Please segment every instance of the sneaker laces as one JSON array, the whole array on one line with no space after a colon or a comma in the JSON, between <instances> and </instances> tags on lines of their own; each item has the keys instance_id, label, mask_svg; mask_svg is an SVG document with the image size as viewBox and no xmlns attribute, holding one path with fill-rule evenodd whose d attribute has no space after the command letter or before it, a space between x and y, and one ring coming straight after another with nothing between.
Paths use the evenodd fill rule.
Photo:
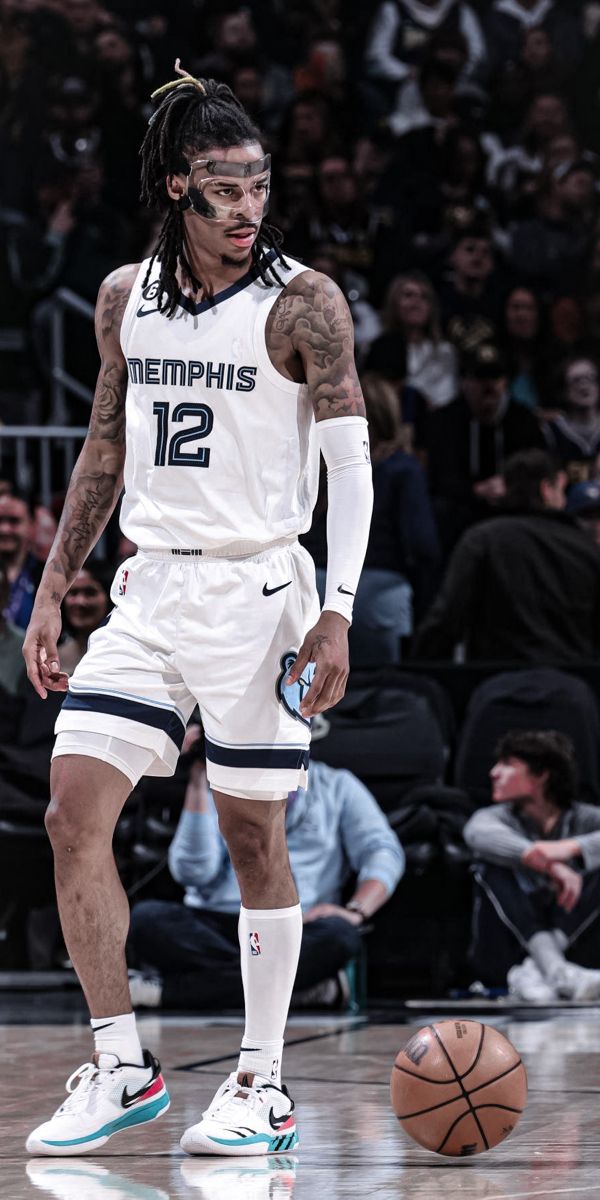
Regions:
<instances>
[{"instance_id":1,"label":"sneaker laces","mask_svg":"<svg viewBox=\"0 0 600 1200\"><path fill-rule=\"evenodd\" d=\"M61 1114L78 1112L85 1108L89 1100L92 1090L103 1082L102 1075L109 1075L109 1071L101 1072L93 1062L87 1062L78 1068L68 1079L66 1085L66 1091L70 1094L60 1107L56 1115Z\"/></svg>"},{"instance_id":2,"label":"sneaker laces","mask_svg":"<svg viewBox=\"0 0 600 1200\"><path fill-rule=\"evenodd\" d=\"M208 1109L203 1113L203 1117L217 1117L223 1119L239 1120L240 1109L247 1111L248 1107L256 1110L261 1102L258 1087L241 1085L237 1081L237 1077L232 1076L226 1082L214 1098Z\"/></svg>"}]
</instances>

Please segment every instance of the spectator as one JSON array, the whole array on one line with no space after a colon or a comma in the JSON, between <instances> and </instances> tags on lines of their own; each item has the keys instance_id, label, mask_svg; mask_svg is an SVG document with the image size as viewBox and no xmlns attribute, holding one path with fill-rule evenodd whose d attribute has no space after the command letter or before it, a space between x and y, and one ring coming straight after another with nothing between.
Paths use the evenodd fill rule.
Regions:
<instances>
[{"instance_id":1,"label":"spectator","mask_svg":"<svg viewBox=\"0 0 600 1200\"><path fill-rule=\"evenodd\" d=\"M505 128L499 119L501 138L497 139L493 134L486 134L485 144L489 157L488 172L489 182L503 193L509 210L515 207L515 198L519 199L524 192L530 192L539 180L551 147L558 139L573 138L573 129L569 109L562 94L546 90L530 99L525 95L521 96L517 112L520 119L525 107L525 116L516 127L510 120Z\"/></svg>"},{"instance_id":2,"label":"spectator","mask_svg":"<svg viewBox=\"0 0 600 1200\"><path fill-rule=\"evenodd\" d=\"M290 860L304 913L304 932L295 995L329 981L360 951L362 926L383 905L395 889L404 869L404 856L399 843L372 796L351 773L315 762L311 763L308 788L289 795L286 820ZM130 941L136 960L153 973L151 978L131 979L132 1003L155 1007L200 1009L243 1006L239 966L238 919L240 899L235 875L218 828L216 812L201 759L192 765L181 816L168 857L173 877L186 889L184 903L146 899L133 908ZM351 900L342 903L343 891L352 874L357 879Z\"/></svg>"},{"instance_id":3,"label":"spectator","mask_svg":"<svg viewBox=\"0 0 600 1200\"><path fill-rule=\"evenodd\" d=\"M502 334L503 348L507 364L509 392L512 398L532 409L536 409L545 403L547 398L546 373L549 346L545 335L542 308L538 296L531 288L519 285L509 291L505 301Z\"/></svg>"},{"instance_id":4,"label":"spectator","mask_svg":"<svg viewBox=\"0 0 600 1200\"><path fill-rule=\"evenodd\" d=\"M594 539L596 545L600 547L600 481L597 478L576 483L569 489L567 500L566 511L575 518L580 526L588 531Z\"/></svg>"},{"instance_id":5,"label":"spectator","mask_svg":"<svg viewBox=\"0 0 600 1200\"><path fill-rule=\"evenodd\" d=\"M501 320L502 297L496 270L495 255L487 216L458 209L459 221L453 233L453 242L447 260L449 277L439 288L443 328L446 336L461 350L469 349L482 342L494 340Z\"/></svg>"},{"instance_id":6,"label":"spectator","mask_svg":"<svg viewBox=\"0 0 600 1200\"><path fill-rule=\"evenodd\" d=\"M510 399L507 383L507 366L497 346L486 341L462 356L462 394L453 402L429 415L426 441L428 453L430 488L433 495L445 547L451 548L462 531L470 524L494 511L503 494L501 475L506 458L519 450L544 445L542 434L535 417L522 405Z\"/></svg>"},{"instance_id":7,"label":"spectator","mask_svg":"<svg viewBox=\"0 0 600 1200\"><path fill-rule=\"evenodd\" d=\"M419 69L417 78L406 81L400 88L394 110L388 118L388 126L395 136L401 137L415 130L430 126L439 134L444 132L456 119L456 101L457 83L460 67L437 56L432 55L424 60Z\"/></svg>"},{"instance_id":8,"label":"spectator","mask_svg":"<svg viewBox=\"0 0 600 1200\"><path fill-rule=\"evenodd\" d=\"M466 660L512 663L556 664L597 657L600 647L600 552L587 532L563 511L566 476L543 451L531 450L509 459L504 470L506 514L468 530L454 550L441 591L418 631L415 643L415 657L429 659L451 659L456 645L463 642Z\"/></svg>"},{"instance_id":9,"label":"spectator","mask_svg":"<svg viewBox=\"0 0 600 1200\"><path fill-rule=\"evenodd\" d=\"M61 670L70 675L86 651L89 638L98 627L105 622L110 608L110 585L104 568L95 559L89 559L84 568L79 571L66 596L63 604L64 626L66 635L60 646Z\"/></svg>"},{"instance_id":10,"label":"spectator","mask_svg":"<svg viewBox=\"0 0 600 1200\"><path fill-rule=\"evenodd\" d=\"M458 0L387 0L377 8L366 52L366 63L370 77L388 85L402 82L412 74L414 69L427 55L433 36L443 34L462 34L467 47L467 74L472 75L483 66L486 50L480 23L471 6Z\"/></svg>"},{"instance_id":11,"label":"spectator","mask_svg":"<svg viewBox=\"0 0 600 1200\"><path fill-rule=\"evenodd\" d=\"M441 407L455 397L458 390L456 349L442 338L438 303L432 284L426 275L419 271L410 271L395 277L388 290L384 315L385 331L373 344L366 364L367 369L377 371L383 361L388 371L393 362L396 347L398 362L395 378L403 380L423 394L428 405L433 408ZM407 370L403 363L407 354Z\"/></svg>"},{"instance_id":12,"label":"spectator","mask_svg":"<svg viewBox=\"0 0 600 1200\"><path fill-rule=\"evenodd\" d=\"M548 34L555 53L564 65L572 70L580 59L583 49L582 22L576 6L574 12L561 0L494 0L493 5L486 5L487 15L484 24L487 45L492 71L505 62L514 64L520 57L524 40L530 30L540 28Z\"/></svg>"},{"instance_id":13,"label":"spectator","mask_svg":"<svg viewBox=\"0 0 600 1200\"><path fill-rule=\"evenodd\" d=\"M11 695L15 695L24 691L26 687L26 676L25 665L22 653L23 632L5 618L4 614L9 600L9 582L4 565L0 561L0 688Z\"/></svg>"},{"instance_id":14,"label":"spectator","mask_svg":"<svg viewBox=\"0 0 600 1200\"><path fill-rule=\"evenodd\" d=\"M585 956L584 944L592 951L594 968L600 966L598 951L598 918L600 914L600 809L577 801L577 779L574 749L568 737L553 731L507 733L497 748L497 760L491 771L493 807L478 810L467 822L462 835L479 861L475 868L476 893L471 954L475 975L490 986L502 986L508 976L509 992L523 1000L551 1004L555 999L592 1000L600 999L600 971L579 965L570 959Z\"/></svg>"},{"instance_id":15,"label":"spectator","mask_svg":"<svg viewBox=\"0 0 600 1200\"><path fill-rule=\"evenodd\" d=\"M509 227L507 250L509 263L520 272L523 279L543 290L547 297L561 295L575 287L584 273L592 243L593 226L597 208L595 189L596 167L589 159L583 158L573 162L559 164L539 192L534 215L530 218L516 221Z\"/></svg>"},{"instance_id":16,"label":"spectator","mask_svg":"<svg viewBox=\"0 0 600 1200\"><path fill-rule=\"evenodd\" d=\"M26 629L31 615L35 594L43 569L43 563L32 553L33 515L29 502L17 494L0 495L0 563L3 567L9 583L9 599L3 610L4 618L20 630Z\"/></svg>"},{"instance_id":17,"label":"spectator","mask_svg":"<svg viewBox=\"0 0 600 1200\"><path fill-rule=\"evenodd\" d=\"M587 476L600 449L600 389L598 364L591 356L583 355L572 355L566 360L563 370L563 398L564 410L549 418L544 424L549 447L565 468L570 482L575 482Z\"/></svg>"}]
</instances>

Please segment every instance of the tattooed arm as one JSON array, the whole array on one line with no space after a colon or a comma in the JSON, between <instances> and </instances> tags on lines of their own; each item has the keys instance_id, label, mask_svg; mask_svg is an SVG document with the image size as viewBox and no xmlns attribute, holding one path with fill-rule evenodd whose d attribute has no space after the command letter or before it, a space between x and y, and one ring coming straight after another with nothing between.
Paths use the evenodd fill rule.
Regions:
<instances>
[{"instance_id":1,"label":"tattooed arm","mask_svg":"<svg viewBox=\"0 0 600 1200\"><path fill-rule=\"evenodd\" d=\"M320 619L306 635L288 679L290 683L299 679L308 661L317 663L314 677L300 710L306 718L330 708L343 697L348 675L348 627L351 620L353 602L366 550L372 506L372 487L365 408L354 359L352 318L340 289L327 277L311 271L300 274L290 283L274 307L273 319L266 332L270 352L278 357L287 372L298 378L297 367L301 365L317 422L320 447L328 467L327 574L325 598Z\"/></svg>"},{"instance_id":2,"label":"tattooed arm","mask_svg":"<svg viewBox=\"0 0 600 1200\"><path fill-rule=\"evenodd\" d=\"M353 323L347 303L339 287L328 277L312 270L298 276L287 286L274 306L268 320L266 338L272 360L281 372L306 381L317 421L344 416L365 416L365 406L355 365Z\"/></svg>"},{"instance_id":3,"label":"tattooed arm","mask_svg":"<svg viewBox=\"0 0 600 1200\"><path fill-rule=\"evenodd\" d=\"M39 695L45 698L48 690L66 690L67 678L60 670L57 643L61 627L60 604L91 550L101 535L115 507L121 491L125 450L125 400L127 381L127 369L120 343L120 330L123 316L139 266L129 265L115 270L104 282L99 291L95 318L96 334L101 361L87 436L71 477L57 533L42 576L23 648L29 677Z\"/></svg>"}]
</instances>

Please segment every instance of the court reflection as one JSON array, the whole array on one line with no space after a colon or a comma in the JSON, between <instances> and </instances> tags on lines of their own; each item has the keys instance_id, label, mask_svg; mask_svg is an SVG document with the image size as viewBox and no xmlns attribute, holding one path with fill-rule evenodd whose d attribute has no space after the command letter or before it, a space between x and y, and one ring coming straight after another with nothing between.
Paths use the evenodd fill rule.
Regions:
<instances>
[{"instance_id":1,"label":"court reflection","mask_svg":"<svg viewBox=\"0 0 600 1200\"><path fill-rule=\"evenodd\" d=\"M197 1189L203 1200L290 1200L294 1195L298 1158L288 1155L271 1155L253 1162L247 1159L242 1162L222 1159L187 1159L180 1164L181 1176L189 1188Z\"/></svg>"},{"instance_id":2,"label":"court reflection","mask_svg":"<svg viewBox=\"0 0 600 1200\"><path fill-rule=\"evenodd\" d=\"M31 1159L26 1166L26 1173L31 1185L57 1200L172 1200L172 1195L163 1189L130 1179L103 1166L73 1158L55 1158Z\"/></svg>"}]
</instances>

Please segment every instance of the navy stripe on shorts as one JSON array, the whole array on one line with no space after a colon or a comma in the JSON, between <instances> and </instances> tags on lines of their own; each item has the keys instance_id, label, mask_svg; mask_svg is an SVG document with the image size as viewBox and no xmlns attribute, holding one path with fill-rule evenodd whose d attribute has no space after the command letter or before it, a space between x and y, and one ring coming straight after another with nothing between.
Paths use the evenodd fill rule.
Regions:
<instances>
[{"instance_id":1,"label":"navy stripe on shorts","mask_svg":"<svg viewBox=\"0 0 600 1200\"><path fill-rule=\"evenodd\" d=\"M209 738L205 737L206 758L215 765L231 766L245 768L294 769L308 769L310 749L294 747L269 747L263 748L245 747L227 747L213 743Z\"/></svg>"},{"instance_id":2,"label":"navy stripe on shorts","mask_svg":"<svg viewBox=\"0 0 600 1200\"><path fill-rule=\"evenodd\" d=\"M158 706L150 705L121 696L92 692L69 692L63 704L63 709L102 713L127 718L133 721L160 729L172 740L180 751L185 733L185 725L175 711Z\"/></svg>"}]
</instances>

